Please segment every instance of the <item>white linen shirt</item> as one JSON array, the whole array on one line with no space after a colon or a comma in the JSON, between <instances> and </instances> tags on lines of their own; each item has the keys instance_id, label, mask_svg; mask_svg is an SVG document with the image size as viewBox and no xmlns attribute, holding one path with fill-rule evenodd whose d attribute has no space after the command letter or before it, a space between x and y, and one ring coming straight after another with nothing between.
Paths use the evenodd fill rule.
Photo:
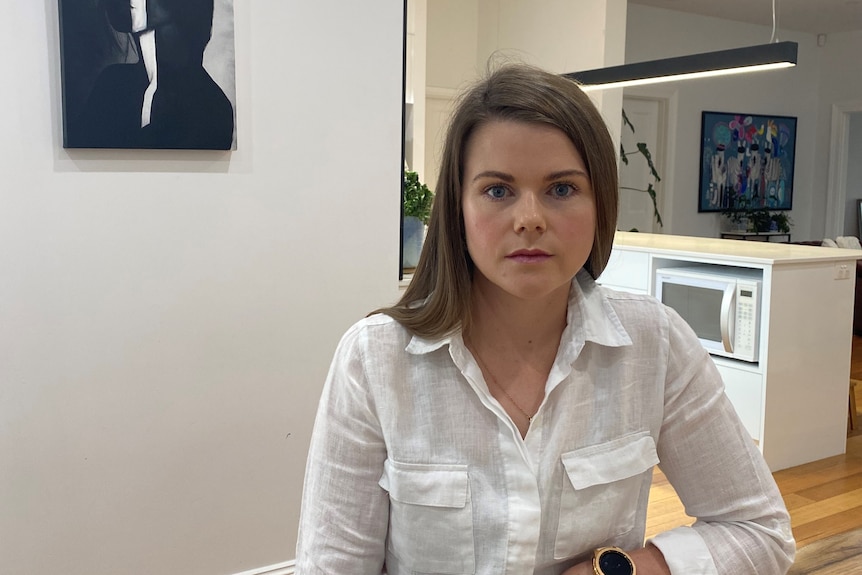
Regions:
<instances>
[{"instance_id":1,"label":"white linen shirt","mask_svg":"<svg viewBox=\"0 0 862 575\"><path fill-rule=\"evenodd\" d=\"M795 552L788 514L768 468L725 395L721 378L692 331L677 314L649 296L620 293L598 286L583 270L572 283L565 330L546 385L545 397L524 439L502 406L492 397L479 367L458 333L435 340L414 337L391 317L375 314L350 327L337 348L321 399L308 458L297 548L296 574L412 574L555 575L587 557L594 548L609 544L632 550L643 546L647 505L653 466L658 464L677 491L695 525L666 531L653 539L675 575L785 574Z\"/></svg>"}]
</instances>

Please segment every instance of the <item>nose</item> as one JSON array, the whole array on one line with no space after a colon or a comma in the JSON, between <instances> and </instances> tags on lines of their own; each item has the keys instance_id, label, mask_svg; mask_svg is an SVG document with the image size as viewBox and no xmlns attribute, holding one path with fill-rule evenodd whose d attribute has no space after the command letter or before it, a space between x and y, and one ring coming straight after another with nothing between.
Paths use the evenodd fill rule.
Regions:
<instances>
[{"instance_id":1,"label":"nose","mask_svg":"<svg viewBox=\"0 0 862 575\"><path fill-rule=\"evenodd\" d=\"M530 193L524 193L519 198L515 208L515 216L514 223L516 232L520 233L536 231L539 232L544 232L547 224L543 206L541 200L536 194Z\"/></svg>"}]
</instances>

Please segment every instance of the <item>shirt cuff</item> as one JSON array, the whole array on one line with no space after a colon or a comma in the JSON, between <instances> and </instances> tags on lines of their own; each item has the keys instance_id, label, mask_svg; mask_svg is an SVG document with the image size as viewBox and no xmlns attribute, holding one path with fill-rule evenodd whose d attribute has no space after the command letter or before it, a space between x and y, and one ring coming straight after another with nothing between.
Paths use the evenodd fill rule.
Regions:
<instances>
[{"instance_id":1,"label":"shirt cuff","mask_svg":"<svg viewBox=\"0 0 862 575\"><path fill-rule=\"evenodd\" d=\"M662 553L672 575L719 575L711 554L702 537L692 527L679 527L658 535L648 541L657 547Z\"/></svg>"}]
</instances>

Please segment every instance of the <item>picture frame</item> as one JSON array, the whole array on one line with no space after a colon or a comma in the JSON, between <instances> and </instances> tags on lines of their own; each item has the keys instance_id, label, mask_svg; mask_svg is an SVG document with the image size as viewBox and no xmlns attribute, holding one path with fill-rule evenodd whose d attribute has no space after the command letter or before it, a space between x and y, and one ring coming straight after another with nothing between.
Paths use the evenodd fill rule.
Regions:
<instances>
[{"instance_id":1,"label":"picture frame","mask_svg":"<svg viewBox=\"0 0 862 575\"><path fill-rule=\"evenodd\" d=\"M791 210L792 204L798 118L789 116L748 114L727 112L703 111L701 125L700 165L698 207L698 212L720 212L747 211L763 208L771 210Z\"/></svg>"},{"instance_id":2,"label":"picture frame","mask_svg":"<svg viewBox=\"0 0 862 575\"><path fill-rule=\"evenodd\" d=\"M147 18L148 2L133 7L127 2L95 2L88 0L57 0L59 12L60 63L63 115L63 148L131 149L236 150L236 92L233 0L186 0L150 6L151 15Z\"/></svg>"}]
</instances>

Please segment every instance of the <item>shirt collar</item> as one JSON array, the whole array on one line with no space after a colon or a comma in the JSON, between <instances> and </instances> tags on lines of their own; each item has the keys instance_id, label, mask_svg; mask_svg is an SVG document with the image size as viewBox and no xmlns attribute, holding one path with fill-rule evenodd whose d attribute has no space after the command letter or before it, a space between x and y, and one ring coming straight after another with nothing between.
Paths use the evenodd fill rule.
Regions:
<instances>
[{"instance_id":1,"label":"shirt collar","mask_svg":"<svg viewBox=\"0 0 862 575\"><path fill-rule=\"evenodd\" d=\"M575 277L570 290L567 323L567 328L578 328L582 331L584 340L611 347L618 347L632 345L632 341L615 310L606 296L586 270L582 269Z\"/></svg>"},{"instance_id":2,"label":"shirt collar","mask_svg":"<svg viewBox=\"0 0 862 575\"><path fill-rule=\"evenodd\" d=\"M611 304L587 271L582 269L572 281L569 294L567 317L567 326L563 334L561 347L568 346L572 361L579 353L585 342L590 341L604 346L617 347L631 345L632 341ZM407 353L418 355L430 353L447 345L459 350L464 345L460 330L434 340L414 335L406 348Z\"/></svg>"},{"instance_id":3,"label":"shirt collar","mask_svg":"<svg viewBox=\"0 0 862 575\"><path fill-rule=\"evenodd\" d=\"M451 345L456 338L458 343L463 345L460 329L456 332L437 339L429 339L414 334L405 350L409 353L418 355L430 353L446 345Z\"/></svg>"}]
</instances>

